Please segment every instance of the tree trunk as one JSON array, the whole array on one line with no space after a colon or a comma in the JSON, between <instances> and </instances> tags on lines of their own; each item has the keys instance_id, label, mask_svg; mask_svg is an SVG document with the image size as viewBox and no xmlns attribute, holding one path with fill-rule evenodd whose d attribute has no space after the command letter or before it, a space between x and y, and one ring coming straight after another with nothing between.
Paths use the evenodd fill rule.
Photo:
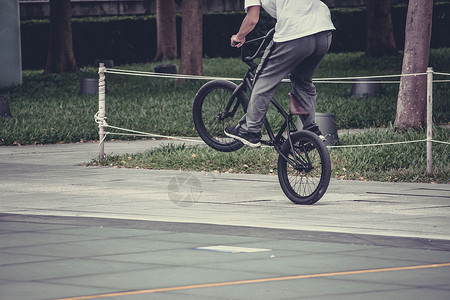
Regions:
<instances>
[{"instance_id":1,"label":"tree trunk","mask_svg":"<svg viewBox=\"0 0 450 300\"><path fill-rule=\"evenodd\" d=\"M432 18L433 0L410 0L408 8L406 25L405 40L405 46L402 69L402 75L410 74L425 73L428 66L430 46ZM418 76L402 76L400 83L395 124L397 128L402 130L408 128L418 128L422 126L426 123L426 90L427 86L426 75Z\"/></svg>"},{"instance_id":2,"label":"tree trunk","mask_svg":"<svg viewBox=\"0 0 450 300\"><path fill-rule=\"evenodd\" d=\"M367 3L367 23L368 27L367 36L367 42L366 55L370 57L379 57L398 54L394 38L391 14L390 0L369 0Z\"/></svg>"},{"instance_id":3,"label":"tree trunk","mask_svg":"<svg viewBox=\"0 0 450 300\"><path fill-rule=\"evenodd\" d=\"M178 58L177 42L176 29L176 21L175 4L174 0L157 0L156 3L157 25L157 51L155 56L154 61L165 61Z\"/></svg>"},{"instance_id":4,"label":"tree trunk","mask_svg":"<svg viewBox=\"0 0 450 300\"><path fill-rule=\"evenodd\" d=\"M202 20L203 16L202 5L203 0L183 0L182 7L182 25L181 48L180 71L181 74L197 75L202 75L202 56L203 52L202 41Z\"/></svg>"},{"instance_id":5,"label":"tree trunk","mask_svg":"<svg viewBox=\"0 0 450 300\"><path fill-rule=\"evenodd\" d=\"M43 74L52 73L77 72L78 68L74 56L72 40L72 21L71 4L70 0L50 0L50 33L48 53L46 66Z\"/></svg>"}]
</instances>

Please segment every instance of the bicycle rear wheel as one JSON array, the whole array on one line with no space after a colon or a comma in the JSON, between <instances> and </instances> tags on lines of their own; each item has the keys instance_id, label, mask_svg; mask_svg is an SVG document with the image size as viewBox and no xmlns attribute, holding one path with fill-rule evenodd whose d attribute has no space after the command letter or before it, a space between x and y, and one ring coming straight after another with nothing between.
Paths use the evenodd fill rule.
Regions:
<instances>
[{"instance_id":1,"label":"bicycle rear wheel","mask_svg":"<svg viewBox=\"0 0 450 300\"><path fill-rule=\"evenodd\" d=\"M196 130L205 143L216 150L224 152L231 152L239 149L244 145L240 142L228 137L224 133L225 127L237 125L242 116L245 114L248 102L248 97L243 91L239 91L233 98L232 95L237 85L231 82L222 80L214 80L203 85L196 94L193 105L193 119Z\"/></svg>"},{"instance_id":2,"label":"bicycle rear wheel","mask_svg":"<svg viewBox=\"0 0 450 300\"><path fill-rule=\"evenodd\" d=\"M278 160L278 176L281 187L286 196L293 202L297 204L313 204L320 200L325 193L328 187L331 175L331 164L329 154L327 149L323 142L313 133L306 131L298 131L291 135L292 148L288 139L282 146L281 152L285 157L280 154Z\"/></svg>"}]
</instances>

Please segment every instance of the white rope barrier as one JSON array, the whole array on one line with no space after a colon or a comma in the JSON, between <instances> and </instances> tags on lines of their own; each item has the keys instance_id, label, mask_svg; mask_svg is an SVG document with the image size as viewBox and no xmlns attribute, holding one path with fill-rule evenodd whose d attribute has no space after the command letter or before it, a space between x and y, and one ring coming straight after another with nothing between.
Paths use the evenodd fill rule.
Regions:
<instances>
[{"instance_id":1,"label":"white rope barrier","mask_svg":"<svg viewBox=\"0 0 450 300\"><path fill-rule=\"evenodd\" d=\"M138 131L128 129L109 125L106 123L105 108L105 73L133 76L151 77L175 79L204 80L217 80L242 81L242 78L219 77L213 76L205 76L161 73L131 70L105 68L103 63L100 63L99 72L99 110L95 116L95 120L99 127L99 159L104 159L104 141L108 135L116 135L137 136L161 138L201 143L204 141L180 137L169 136ZM355 145L326 146L331 149L365 147L394 145L423 142L427 142L427 173L432 174L432 143L450 144L447 142L432 140L432 84L439 82L450 82L450 80L433 80L433 74L445 76L450 76L450 73L434 72L432 68L428 68L426 73L420 73L393 75L360 76L352 77L328 78L317 78L313 79L313 83L328 83L341 84L364 83L372 84L377 83L398 83L401 81L383 80L373 80L384 78L399 78L411 76L427 76L427 138L419 140L396 142ZM106 127L127 132L129 133L117 133L104 131ZM282 82L287 83L291 81L285 78Z\"/></svg>"},{"instance_id":2,"label":"white rope barrier","mask_svg":"<svg viewBox=\"0 0 450 300\"><path fill-rule=\"evenodd\" d=\"M242 81L242 78L229 78L225 77L205 76L193 75L173 74L161 73L141 71L135 71L116 69L107 69L105 72L107 73L134 76L151 77L178 79L203 80L221 80L238 81Z\"/></svg>"},{"instance_id":3,"label":"white rope barrier","mask_svg":"<svg viewBox=\"0 0 450 300\"><path fill-rule=\"evenodd\" d=\"M380 143L369 144L355 145L349 145L331 146L327 146L327 148L348 148L367 147L378 146L395 145L406 144L410 143L425 142L428 140L426 139L420 139L422 140L404 141L398 142Z\"/></svg>"},{"instance_id":4,"label":"white rope barrier","mask_svg":"<svg viewBox=\"0 0 450 300\"><path fill-rule=\"evenodd\" d=\"M450 142L447 142L435 140L430 140L433 142L443 144L450 145Z\"/></svg>"},{"instance_id":5,"label":"white rope barrier","mask_svg":"<svg viewBox=\"0 0 450 300\"><path fill-rule=\"evenodd\" d=\"M193 75L173 74L143 71L119 69L108 68L103 72L113 74L135 76L164 78L177 79L204 80L219 80L238 81L242 81L242 78L207 76ZM318 83L348 83L346 84L355 83L398 83L401 81L374 81L371 79L392 78L398 77L419 76L423 76L428 74L426 73L411 73L413 74L390 75L364 76L345 77L329 78L317 78L313 79L313 82ZM284 83L288 83L291 81L288 79L283 79L282 82ZM365 79L368 81L361 81Z\"/></svg>"},{"instance_id":6,"label":"white rope barrier","mask_svg":"<svg viewBox=\"0 0 450 300\"><path fill-rule=\"evenodd\" d=\"M203 143L204 142L200 140L196 140L182 137L170 136L155 134L132 130L114 126L107 125L107 127L118 130L126 131L127 132L131 132L131 134L113 133L108 132L108 134L124 135L139 136L144 136L160 138L171 139L184 141L195 142Z\"/></svg>"},{"instance_id":7,"label":"white rope barrier","mask_svg":"<svg viewBox=\"0 0 450 300\"><path fill-rule=\"evenodd\" d=\"M450 80L434 80L433 83L441 83L450 82Z\"/></svg>"}]
</instances>

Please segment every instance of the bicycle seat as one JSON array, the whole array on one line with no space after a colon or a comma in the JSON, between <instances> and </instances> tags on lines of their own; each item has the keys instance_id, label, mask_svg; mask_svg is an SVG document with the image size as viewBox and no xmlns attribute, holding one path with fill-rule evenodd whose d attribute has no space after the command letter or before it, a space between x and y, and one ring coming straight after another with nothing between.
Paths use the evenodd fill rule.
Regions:
<instances>
[{"instance_id":1,"label":"bicycle seat","mask_svg":"<svg viewBox=\"0 0 450 300\"><path fill-rule=\"evenodd\" d=\"M300 105L299 101L297 99L294 94L290 93L289 92L290 103L289 107L289 111L291 115L301 115L305 116L309 115L309 113L304 107Z\"/></svg>"}]
</instances>

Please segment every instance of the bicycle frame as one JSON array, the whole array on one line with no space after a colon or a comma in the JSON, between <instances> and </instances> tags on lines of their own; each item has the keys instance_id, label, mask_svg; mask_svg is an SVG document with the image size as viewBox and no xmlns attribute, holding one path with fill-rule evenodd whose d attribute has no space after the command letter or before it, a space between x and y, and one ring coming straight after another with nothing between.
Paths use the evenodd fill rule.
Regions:
<instances>
[{"instance_id":1,"label":"bicycle frame","mask_svg":"<svg viewBox=\"0 0 450 300\"><path fill-rule=\"evenodd\" d=\"M282 153L281 148L285 141L288 140L290 143L291 150L293 153L294 149L290 137L292 131L297 131L297 128L294 123L292 119L292 115L287 113L284 109L274 97L271 101L271 103L283 117L285 120L278 131L276 135L275 135L266 116L263 120L263 124L267 132L269 140L261 140L261 143L268 146L273 146L278 153L292 166L296 169L300 169L298 161L296 156L294 156L294 160L287 157ZM234 95L240 91L244 91L248 88L251 93L252 89L252 84L249 77L249 74L247 74L244 78L242 83L238 86L231 96L230 100L234 99L236 97ZM300 165L304 168L302 169L307 169L307 165L311 165L308 156L308 163L301 162ZM230 114L228 115L234 115L239 105L238 101ZM231 106L232 101L229 101L226 112ZM287 140L283 135L286 130ZM254 74L249 69L248 73Z\"/></svg>"}]
</instances>

